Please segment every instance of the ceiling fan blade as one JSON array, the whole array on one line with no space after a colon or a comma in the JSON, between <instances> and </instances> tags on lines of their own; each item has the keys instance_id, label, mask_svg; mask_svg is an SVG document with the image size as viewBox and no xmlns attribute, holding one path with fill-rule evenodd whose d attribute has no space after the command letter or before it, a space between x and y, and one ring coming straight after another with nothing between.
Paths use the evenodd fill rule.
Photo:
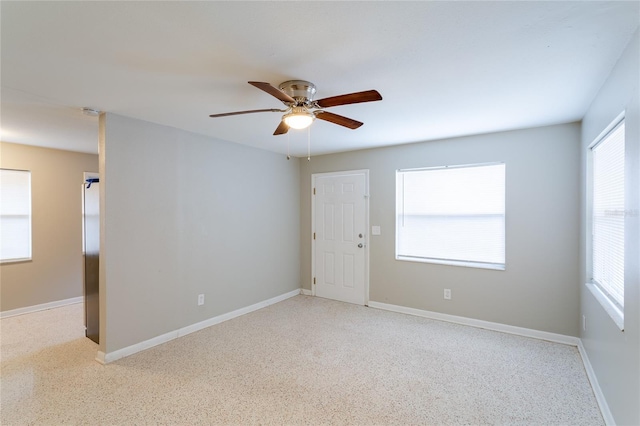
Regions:
<instances>
[{"instance_id":1,"label":"ceiling fan blade","mask_svg":"<svg viewBox=\"0 0 640 426\"><path fill-rule=\"evenodd\" d=\"M321 99L316 101L317 105L323 108L337 106L341 105L358 103L376 101L382 100L382 96L375 90L368 90L370 91L365 91L331 97Z\"/></svg>"},{"instance_id":2,"label":"ceiling fan blade","mask_svg":"<svg viewBox=\"0 0 640 426\"><path fill-rule=\"evenodd\" d=\"M274 109L260 109L258 110L250 110L234 112L223 113L219 114L213 114L208 116L214 118L218 117L222 117L236 115L255 113L262 112L286 112L286 110Z\"/></svg>"},{"instance_id":3,"label":"ceiling fan blade","mask_svg":"<svg viewBox=\"0 0 640 426\"><path fill-rule=\"evenodd\" d=\"M273 135L279 135L288 133L289 127L284 121L281 121L279 125L276 129Z\"/></svg>"},{"instance_id":4,"label":"ceiling fan blade","mask_svg":"<svg viewBox=\"0 0 640 426\"><path fill-rule=\"evenodd\" d=\"M355 129L363 125L363 123L346 117L325 111L316 111L315 114L316 118L321 120L328 121L332 123L340 125L351 129Z\"/></svg>"},{"instance_id":5,"label":"ceiling fan blade","mask_svg":"<svg viewBox=\"0 0 640 426\"><path fill-rule=\"evenodd\" d=\"M283 102L290 103L295 103L296 101L291 97L269 83L263 82L259 82L249 81L248 83L255 87L260 89L273 96Z\"/></svg>"}]
</instances>

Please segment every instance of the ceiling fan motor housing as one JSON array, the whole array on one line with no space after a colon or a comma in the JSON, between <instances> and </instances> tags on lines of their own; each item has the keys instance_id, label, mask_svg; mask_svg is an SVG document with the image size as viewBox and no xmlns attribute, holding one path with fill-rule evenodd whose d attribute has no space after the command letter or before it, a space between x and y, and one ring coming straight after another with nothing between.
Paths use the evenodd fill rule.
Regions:
<instances>
[{"instance_id":1,"label":"ceiling fan motor housing","mask_svg":"<svg viewBox=\"0 0 640 426\"><path fill-rule=\"evenodd\" d=\"M307 81L301 80L291 80L282 83L279 85L279 89L291 97L298 101L298 105L307 103L313 100L313 96L315 95L316 91L316 86L312 83Z\"/></svg>"}]
</instances>

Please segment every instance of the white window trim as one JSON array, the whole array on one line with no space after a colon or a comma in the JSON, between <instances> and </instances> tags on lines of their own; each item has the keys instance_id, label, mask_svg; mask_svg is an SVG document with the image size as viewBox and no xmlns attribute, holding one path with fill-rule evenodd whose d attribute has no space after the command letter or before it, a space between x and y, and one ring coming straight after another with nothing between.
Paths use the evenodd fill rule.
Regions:
<instances>
[{"instance_id":1,"label":"white window trim","mask_svg":"<svg viewBox=\"0 0 640 426\"><path fill-rule=\"evenodd\" d=\"M587 271L589 282L584 284L590 291L608 315L622 332L624 331L624 312L600 287L593 279L592 266L593 259L592 248L592 242L593 238L592 234L593 208L593 197L592 193L593 187L593 149L599 144L625 120L625 111L623 111L597 136L587 148L588 167L589 171L588 176L588 198L587 213L588 221L586 229L589 243L587 249Z\"/></svg>"},{"instance_id":2,"label":"white window trim","mask_svg":"<svg viewBox=\"0 0 640 426\"><path fill-rule=\"evenodd\" d=\"M24 258L19 258L3 260L0 260L0 264L7 264L16 263L29 262L33 260L32 257L28 257Z\"/></svg>"},{"instance_id":3,"label":"white window trim","mask_svg":"<svg viewBox=\"0 0 640 426\"><path fill-rule=\"evenodd\" d=\"M431 258L424 258L400 255L396 255L396 260L426 263L435 264L455 266L461 266L466 267L483 269L500 270L506 270L505 264L500 264L477 262L450 260Z\"/></svg>"},{"instance_id":4,"label":"white window trim","mask_svg":"<svg viewBox=\"0 0 640 426\"><path fill-rule=\"evenodd\" d=\"M23 258L19 258L3 260L0 260L0 264L8 264L17 263L30 262L33 260L32 257L27 257Z\"/></svg>"},{"instance_id":5,"label":"white window trim","mask_svg":"<svg viewBox=\"0 0 640 426\"><path fill-rule=\"evenodd\" d=\"M624 316L618 305L612 302L608 295L603 292L599 286L591 282L585 283L585 286L589 289L596 299L602 306L605 311L611 318L615 323L620 330L620 331L624 331Z\"/></svg>"},{"instance_id":6,"label":"white window trim","mask_svg":"<svg viewBox=\"0 0 640 426\"><path fill-rule=\"evenodd\" d=\"M491 263L449 259L427 258L403 255L398 255L398 231L396 228L395 233L395 260L444 265L494 270L506 271L506 252L505 254L505 263ZM479 167L495 165L507 165L503 162L488 162L484 163L477 163L457 165L438 166L400 169L396 170L396 180L397 178L397 172L424 171L429 170L463 168ZM397 193L396 195L396 222L395 226L397 227L397 217L398 213L397 206ZM505 249L506 247L506 228L505 230ZM506 196L506 181L505 183L505 198ZM506 204L505 206L505 217L506 215Z\"/></svg>"}]
</instances>

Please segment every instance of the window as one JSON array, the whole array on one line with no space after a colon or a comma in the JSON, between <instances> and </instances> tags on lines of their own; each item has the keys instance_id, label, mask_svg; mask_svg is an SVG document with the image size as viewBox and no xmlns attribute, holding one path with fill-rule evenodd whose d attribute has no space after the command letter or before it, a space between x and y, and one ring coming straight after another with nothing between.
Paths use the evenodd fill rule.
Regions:
<instances>
[{"instance_id":1,"label":"window","mask_svg":"<svg viewBox=\"0 0 640 426\"><path fill-rule=\"evenodd\" d=\"M27 171L0 169L0 262L22 261L31 259L31 173Z\"/></svg>"},{"instance_id":2,"label":"window","mask_svg":"<svg viewBox=\"0 0 640 426\"><path fill-rule=\"evenodd\" d=\"M457 265L493 269L505 269L505 165L493 163L467 166L454 166L420 169L398 170L396 176L397 189L396 226L396 259L403 260Z\"/></svg>"},{"instance_id":3,"label":"window","mask_svg":"<svg viewBox=\"0 0 640 426\"><path fill-rule=\"evenodd\" d=\"M592 171L593 185L591 213L592 229L591 277L596 296L621 329L623 329L624 287L624 257L625 243L624 239L625 211L625 170L624 166L625 158L625 127L623 119L592 146Z\"/></svg>"}]
</instances>

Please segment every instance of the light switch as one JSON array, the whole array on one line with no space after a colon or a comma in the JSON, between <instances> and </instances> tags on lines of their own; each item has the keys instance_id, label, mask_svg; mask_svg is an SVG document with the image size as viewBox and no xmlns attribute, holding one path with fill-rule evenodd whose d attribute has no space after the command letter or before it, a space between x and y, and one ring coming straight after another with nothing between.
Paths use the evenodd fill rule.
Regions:
<instances>
[{"instance_id":1,"label":"light switch","mask_svg":"<svg viewBox=\"0 0 640 426\"><path fill-rule=\"evenodd\" d=\"M372 235L380 235L381 233L381 231L380 226L372 226Z\"/></svg>"}]
</instances>

